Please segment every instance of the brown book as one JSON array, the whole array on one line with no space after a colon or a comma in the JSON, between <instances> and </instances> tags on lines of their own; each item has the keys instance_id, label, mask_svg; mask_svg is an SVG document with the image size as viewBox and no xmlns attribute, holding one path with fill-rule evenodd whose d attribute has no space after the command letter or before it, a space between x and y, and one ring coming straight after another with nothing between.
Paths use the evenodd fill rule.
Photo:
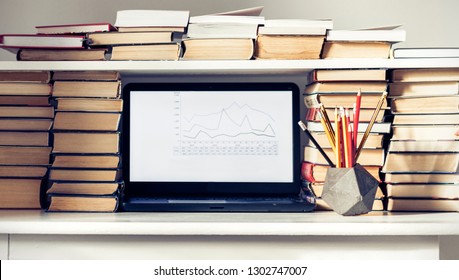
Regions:
<instances>
[{"instance_id":1,"label":"brown book","mask_svg":"<svg viewBox=\"0 0 459 280\"><path fill-rule=\"evenodd\" d=\"M393 133L392 140L459 140L459 136L455 134L458 129L458 125L398 125L392 127Z\"/></svg>"},{"instance_id":2,"label":"brown book","mask_svg":"<svg viewBox=\"0 0 459 280\"><path fill-rule=\"evenodd\" d=\"M121 99L83 98L57 98L57 111L83 111L106 112L122 112L123 108L123 100Z\"/></svg>"},{"instance_id":3,"label":"brown book","mask_svg":"<svg viewBox=\"0 0 459 280\"><path fill-rule=\"evenodd\" d=\"M101 61L106 60L105 55L107 51L106 49L84 49L78 50L56 49L21 49L17 54L17 59L24 61Z\"/></svg>"},{"instance_id":4,"label":"brown book","mask_svg":"<svg viewBox=\"0 0 459 280\"><path fill-rule=\"evenodd\" d=\"M384 149L363 149L359 157L358 163L364 166L382 166L384 163ZM308 146L304 146L304 161L305 161L322 165L327 165L326 161L321 154L318 149ZM333 162L335 158L333 150L330 148L324 148L323 150Z\"/></svg>"},{"instance_id":5,"label":"brown book","mask_svg":"<svg viewBox=\"0 0 459 280\"><path fill-rule=\"evenodd\" d=\"M9 119L5 118L5 119L0 118L0 130L11 131L50 131L52 123L52 119L17 119L13 118Z\"/></svg>"},{"instance_id":6,"label":"brown book","mask_svg":"<svg viewBox=\"0 0 459 280\"><path fill-rule=\"evenodd\" d=\"M49 132L14 132L0 131L0 145L7 146L49 146Z\"/></svg>"},{"instance_id":7,"label":"brown book","mask_svg":"<svg viewBox=\"0 0 459 280\"><path fill-rule=\"evenodd\" d=\"M316 201L316 206L315 211L332 211L333 209L324 201L320 198L317 198ZM383 211L384 209L384 204L383 200L377 199L375 199L372 206L372 211Z\"/></svg>"},{"instance_id":8,"label":"brown book","mask_svg":"<svg viewBox=\"0 0 459 280\"><path fill-rule=\"evenodd\" d=\"M118 167L120 161L119 156L115 155L98 155L94 156L90 155L62 155L56 154L58 155L54 155L54 160L52 164L53 167L63 167L86 168L111 168L113 169Z\"/></svg>"},{"instance_id":9,"label":"brown book","mask_svg":"<svg viewBox=\"0 0 459 280\"><path fill-rule=\"evenodd\" d=\"M5 165L0 165L0 177L12 177L33 178L42 178L46 175L48 168L45 166L27 166Z\"/></svg>"},{"instance_id":10,"label":"brown book","mask_svg":"<svg viewBox=\"0 0 459 280\"><path fill-rule=\"evenodd\" d=\"M119 98L120 88L120 81L57 81L54 83L53 94L52 92L53 97L96 97L115 98Z\"/></svg>"},{"instance_id":11,"label":"brown book","mask_svg":"<svg viewBox=\"0 0 459 280\"><path fill-rule=\"evenodd\" d=\"M394 114L438 114L459 113L459 95L454 96L440 96L430 97L408 98L393 98L391 105L391 109Z\"/></svg>"},{"instance_id":12,"label":"brown book","mask_svg":"<svg viewBox=\"0 0 459 280\"><path fill-rule=\"evenodd\" d=\"M391 80L394 82L431 82L454 81L459 81L459 68L426 68L422 69L416 68L414 69L395 69L391 71Z\"/></svg>"},{"instance_id":13,"label":"brown book","mask_svg":"<svg viewBox=\"0 0 459 280\"><path fill-rule=\"evenodd\" d=\"M389 197L405 197L416 198L430 198L459 199L459 184L387 184L387 193Z\"/></svg>"},{"instance_id":14,"label":"brown book","mask_svg":"<svg viewBox=\"0 0 459 280\"><path fill-rule=\"evenodd\" d=\"M47 211L78 212L113 212L117 210L118 204L118 198L115 196L79 196L49 195L50 204Z\"/></svg>"},{"instance_id":15,"label":"brown book","mask_svg":"<svg viewBox=\"0 0 459 280\"><path fill-rule=\"evenodd\" d=\"M383 139L384 135L382 134L376 134L370 133L365 143L365 149L382 148ZM312 132L311 130L311 133L314 138L322 148L331 148L330 142L329 142L325 133L323 132ZM363 135L363 133L358 133L357 138L357 142L360 143L362 139ZM308 144L314 147L314 144L311 142Z\"/></svg>"},{"instance_id":16,"label":"brown book","mask_svg":"<svg viewBox=\"0 0 459 280\"><path fill-rule=\"evenodd\" d=\"M343 81L341 82L353 81L357 82L368 81L386 81L386 69L323 69L316 69L310 72L308 81L311 83L314 82L336 82Z\"/></svg>"},{"instance_id":17,"label":"brown book","mask_svg":"<svg viewBox=\"0 0 459 280\"><path fill-rule=\"evenodd\" d=\"M288 60L293 59L319 59L321 52L325 36L311 36L277 35L258 35L256 42L255 57L258 59L284 59Z\"/></svg>"},{"instance_id":18,"label":"brown book","mask_svg":"<svg viewBox=\"0 0 459 280\"><path fill-rule=\"evenodd\" d=\"M317 197L322 197L322 195L324 187L324 183L311 183L311 185L310 185L314 193ZM378 187L376 191L375 198L376 199L380 199L384 197L385 197L380 187Z\"/></svg>"},{"instance_id":19,"label":"brown book","mask_svg":"<svg viewBox=\"0 0 459 280\"><path fill-rule=\"evenodd\" d=\"M0 209L40 209L40 188L42 180L40 179L14 179L0 179Z\"/></svg>"},{"instance_id":20,"label":"brown book","mask_svg":"<svg viewBox=\"0 0 459 280\"><path fill-rule=\"evenodd\" d=\"M53 153L84 153L115 154L119 152L119 133L54 133L54 138Z\"/></svg>"},{"instance_id":21,"label":"brown book","mask_svg":"<svg viewBox=\"0 0 459 280\"><path fill-rule=\"evenodd\" d=\"M121 114L117 113L103 113L81 112L57 112L55 116L54 125L54 130L70 130L93 131L117 131L118 129L121 117Z\"/></svg>"},{"instance_id":22,"label":"brown book","mask_svg":"<svg viewBox=\"0 0 459 280\"><path fill-rule=\"evenodd\" d=\"M239 38L233 39L191 39L183 40L184 50L183 59L186 60L248 60L252 58L254 53L254 44L253 39Z\"/></svg>"},{"instance_id":23,"label":"brown book","mask_svg":"<svg viewBox=\"0 0 459 280\"><path fill-rule=\"evenodd\" d=\"M386 162L383 168L383 172L402 172L406 173L413 172L440 172L451 173L458 172L459 164L459 153L387 153Z\"/></svg>"},{"instance_id":24,"label":"brown book","mask_svg":"<svg viewBox=\"0 0 459 280\"><path fill-rule=\"evenodd\" d=\"M50 81L51 73L50 71L0 71L0 82L28 82L47 83Z\"/></svg>"},{"instance_id":25,"label":"brown book","mask_svg":"<svg viewBox=\"0 0 459 280\"><path fill-rule=\"evenodd\" d=\"M108 195L115 194L119 190L120 186L118 183L100 183L96 182L84 183L77 183L71 182L73 183L61 182L54 182L50 188L47 191L48 194L66 194L83 195L87 194L88 195Z\"/></svg>"},{"instance_id":26,"label":"brown book","mask_svg":"<svg viewBox=\"0 0 459 280\"><path fill-rule=\"evenodd\" d=\"M427 212L425 211L444 212L455 212L459 211L459 200L455 199L394 199L390 198L388 201L388 205L387 210L390 211L410 211L408 212L418 211Z\"/></svg>"},{"instance_id":27,"label":"brown book","mask_svg":"<svg viewBox=\"0 0 459 280\"><path fill-rule=\"evenodd\" d=\"M432 173L387 173L385 177L385 181L389 183L448 183L459 184L459 173L444 173L446 174Z\"/></svg>"},{"instance_id":28,"label":"brown book","mask_svg":"<svg viewBox=\"0 0 459 280\"><path fill-rule=\"evenodd\" d=\"M165 31L163 32L118 32L103 32L89 33L87 36L89 46L98 46L119 45L142 44L163 43L172 42L172 32Z\"/></svg>"},{"instance_id":29,"label":"brown book","mask_svg":"<svg viewBox=\"0 0 459 280\"><path fill-rule=\"evenodd\" d=\"M459 124L459 114L421 114L405 115L400 114L394 115L393 124L396 125L429 125L448 124L452 125Z\"/></svg>"},{"instance_id":30,"label":"brown book","mask_svg":"<svg viewBox=\"0 0 459 280\"><path fill-rule=\"evenodd\" d=\"M371 119L375 110L375 108L361 108L360 111L359 121L362 122L370 122ZM319 108L309 108L306 115L306 120L316 121L320 121L319 115ZM383 122L385 113L390 108L386 107L385 108L381 108L381 109L376 117L376 122ZM334 121L335 117L335 107L331 108L325 108L325 109L330 120L330 121ZM342 107L350 109L351 113L354 107L350 107L340 106Z\"/></svg>"},{"instance_id":31,"label":"brown book","mask_svg":"<svg viewBox=\"0 0 459 280\"><path fill-rule=\"evenodd\" d=\"M156 60L172 60L174 61L179 59L180 55L180 50L181 48L179 43L171 43L167 44L161 44L141 45L119 46L114 46L112 49L111 56L110 60Z\"/></svg>"},{"instance_id":32,"label":"brown book","mask_svg":"<svg viewBox=\"0 0 459 280\"><path fill-rule=\"evenodd\" d=\"M389 84L389 93L388 97L412 97L435 96L458 95L459 91L459 82L455 81L440 81L438 82L394 82Z\"/></svg>"},{"instance_id":33,"label":"brown book","mask_svg":"<svg viewBox=\"0 0 459 280\"><path fill-rule=\"evenodd\" d=\"M335 58L389 58L391 47L391 43L387 42L359 42L337 41L326 41L324 44L322 53L321 57L324 59Z\"/></svg>"},{"instance_id":34,"label":"brown book","mask_svg":"<svg viewBox=\"0 0 459 280\"><path fill-rule=\"evenodd\" d=\"M83 181L102 182L117 181L120 176L120 170L115 169L111 170L93 170L71 169L51 169L49 175L49 180L60 181Z\"/></svg>"},{"instance_id":35,"label":"brown book","mask_svg":"<svg viewBox=\"0 0 459 280\"><path fill-rule=\"evenodd\" d=\"M46 96L51 96L52 87L50 84L37 82L31 83L33 82L0 82L0 95L14 95L41 96L39 95Z\"/></svg>"},{"instance_id":36,"label":"brown book","mask_svg":"<svg viewBox=\"0 0 459 280\"><path fill-rule=\"evenodd\" d=\"M12 105L33 106L47 106L50 104L49 101L49 97L47 96L18 96L14 95L12 96L0 96L0 105Z\"/></svg>"},{"instance_id":37,"label":"brown book","mask_svg":"<svg viewBox=\"0 0 459 280\"><path fill-rule=\"evenodd\" d=\"M0 146L0 165L48 165L50 160L51 147L29 147L7 146Z\"/></svg>"},{"instance_id":38,"label":"brown book","mask_svg":"<svg viewBox=\"0 0 459 280\"><path fill-rule=\"evenodd\" d=\"M304 95L304 102L307 108L314 108L319 107L319 103L323 103L325 107L329 108L340 107L353 107L353 105L356 101L356 94L346 94L332 93L328 94L324 93L318 94L312 94ZM381 94L376 94L366 93L362 94L361 101L361 108L368 108L374 110L376 106L381 98ZM387 107L387 100L384 98L382 106L383 108Z\"/></svg>"},{"instance_id":39,"label":"brown book","mask_svg":"<svg viewBox=\"0 0 459 280\"><path fill-rule=\"evenodd\" d=\"M331 168L327 165L324 165L316 164L308 162L303 162L301 172L304 179L312 183L320 183L325 181L326 174L329 168ZM379 181L380 181L379 171L381 167L379 166L363 166L363 168L367 170L373 177Z\"/></svg>"},{"instance_id":40,"label":"brown book","mask_svg":"<svg viewBox=\"0 0 459 280\"><path fill-rule=\"evenodd\" d=\"M96 81L116 81L120 79L120 73L117 71L55 71L52 76L53 81L91 81L89 80Z\"/></svg>"},{"instance_id":41,"label":"brown book","mask_svg":"<svg viewBox=\"0 0 459 280\"><path fill-rule=\"evenodd\" d=\"M364 82L366 81L358 82L351 81L347 82L317 82L310 84L306 86L304 92L305 94L328 93L354 93L354 98L359 90L362 92L362 96L369 93L376 94L374 93L379 93L380 96L387 88L387 82Z\"/></svg>"},{"instance_id":42,"label":"brown book","mask_svg":"<svg viewBox=\"0 0 459 280\"><path fill-rule=\"evenodd\" d=\"M54 108L51 106L42 106L38 107L32 106L2 106L0 112L0 117L12 117L35 118L48 118L52 119L54 116Z\"/></svg>"},{"instance_id":43,"label":"brown book","mask_svg":"<svg viewBox=\"0 0 459 280\"><path fill-rule=\"evenodd\" d=\"M430 140L409 140L407 141L391 141L389 145L388 151L391 152L459 152L459 141L452 140L446 141Z\"/></svg>"}]
</instances>

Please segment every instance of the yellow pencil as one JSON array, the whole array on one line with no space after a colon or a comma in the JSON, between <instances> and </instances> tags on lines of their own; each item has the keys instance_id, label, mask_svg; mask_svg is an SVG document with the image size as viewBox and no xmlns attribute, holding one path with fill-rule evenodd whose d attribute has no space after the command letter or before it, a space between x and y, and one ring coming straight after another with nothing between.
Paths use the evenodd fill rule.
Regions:
<instances>
[{"instance_id":1,"label":"yellow pencil","mask_svg":"<svg viewBox=\"0 0 459 280\"><path fill-rule=\"evenodd\" d=\"M355 158L355 162L357 162L357 158L358 159L361 152L372 128L377 117L386 97L387 97L387 92L383 92L383 93L375 109L365 132L360 143L358 148L356 152Z\"/></svg>"},{"instance_id":2,"label":"yellow pencil","mask_svg":"<svg viewBox=\"0 0 459 280\"><path fill-rule=\"evenodd\" d=\"M329 129L329 131L332 137L334 138L335 134L333 127L331 124L331 123L326 110L322 102L321 104L320 102L319 106L319 110L321 114L325 121L325 122Z\"/></svg>"},{"instance_id":3,"label":"yellow pencil","mask_svg":"<svg viewBox=\"0 0 459 280\"><path fill-rule=\"evenodd\" d=\"M333 151L334 152L336 152L335 143L334 138L332 137L328 127L323 117L321 112L319 112L319 116L320 122L321 122L323 127L324 127L324 131L330 144Z\"/></svg>"}]
</instances>

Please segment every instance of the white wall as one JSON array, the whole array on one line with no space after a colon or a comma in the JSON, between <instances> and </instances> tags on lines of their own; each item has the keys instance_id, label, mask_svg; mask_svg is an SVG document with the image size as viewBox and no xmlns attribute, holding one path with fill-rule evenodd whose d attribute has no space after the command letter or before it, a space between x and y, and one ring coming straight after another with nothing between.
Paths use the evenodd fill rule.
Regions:
<instances>
[{"instance_id":1,"label":"white wall","mask_svg":"<svg viewBox=\"0 0 459 280\"><path fill-rule=\"evenodd\" d=\"M34 26L39 25L103 22L114 23L117 10L130 9L179 9L190 10L192 15L197 15L243 8L254 6L264 6L263 15L267 18L304 18L308 19L327 18L333 19L335 23L335 29L352 29L386 25L402 24L407 32L407 41L395 46L413 46L417 47L436 46L459 46L459 17L457 13L459 9L459 1L455 0L350 0L346 1L338 0L238 0L103 0L0 0L0 34L11 33L35 33ZM14 55L0 49L0 60L15 60Z\"/></svg>"}]
</instances>

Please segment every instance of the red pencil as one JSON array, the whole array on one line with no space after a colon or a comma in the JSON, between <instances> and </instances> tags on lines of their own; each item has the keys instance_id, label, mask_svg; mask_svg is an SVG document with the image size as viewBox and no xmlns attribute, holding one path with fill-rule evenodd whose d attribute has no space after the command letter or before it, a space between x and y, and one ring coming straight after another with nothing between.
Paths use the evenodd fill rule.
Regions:
<instances>
[{"instance_id":1,"label":"red pencil","mask_svg":"<svg viewBox=\"0 0 459 280\"><path fill-rule=\"evenodd\" d=\"M353 162L354 154L353 150L352 131L352 126L350 122L350 114L348 109L345 110L346 123L348 127L346 130L347 134L347 135L344 136L348 139L347 140L345 143L347 143L346 151L348 155L346 165L346 167L350 168L354 166Z\"/></svg>"},{"instance_id":2,"label":"red pencil","mask_svg":"<svg viewBox=\"0 0 459 280\"><path fill-rule=\"evenodd\" d=\"M354 129L353 133L354 147L357 147L357 143L358 129L359 119L361 104L361 91L360 88L357 94L356 99L356 100L354 116L353 121L354 124L353 129Z\"/></svg>"}]
</instances>

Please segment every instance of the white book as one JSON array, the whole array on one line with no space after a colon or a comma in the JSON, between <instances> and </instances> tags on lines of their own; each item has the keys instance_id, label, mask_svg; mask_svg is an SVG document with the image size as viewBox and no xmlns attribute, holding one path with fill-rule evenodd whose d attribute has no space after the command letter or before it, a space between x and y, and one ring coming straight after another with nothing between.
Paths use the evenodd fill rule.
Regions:
<instances>
[{"instance_id":1,"label":"white book","mask_svg":"<svg viewBox=\"0 0 459 280\"><path fill-rule=\"evenodd\" d=\"M203 15L201 16L196 16L190 17L189 21L190 25L192 23L232 23L249 24L252 24L263 25L265 21L264 17L262 16L250 16L228 15Z\"/></svg>"},{"instance_id":2,"label":"white book","mask_svg":"<svg viewBox=\"0 0 459 280\"><path fill-rule=\"evenodd\" d=\"M71 36L49 35L27 34L4 34L0 36L0 46L7 48L7 47L14 48L55 48L83 48L84 36Z\"/></svg>"},{"instance_id":3,"label":"white book","mask_svg":"<svg viewBox=\"0 0 459 280\"><path fill-rule=\"evenodd\" d=\"M393 50L393 57L396 58L459 58L459 48L455 48L453 47L449 48L445 47L446 48L397 48Z\"/></svg>"},{"instance_id":4,"label":"white book","mask_svg":"<svg viewBox=\"0 0 459 280\"><path fill-rule=\"evenodd\" d=\"M308 19L268 19L270 20L265 20L265 22L264 26L267 27L271 28L276 27L303 27L308 28L317 27L327 29L333 29L333 20L329 19L310 20Z\"/></svg>"},{"instance_id":5,"label":"white book","mask_svg":"<svg viewBox=\"0 0 459 280\"><path fill-rule=\"evenodd\" d=\"M188 25L189 15L189 11L171 10L122 10L117 12L115 24L116 27L159 27L163 26L170 27L185 27Z\"/></svg>"},{"instance_id":6,"label":"white book","mask_svg":"<svg viewBox=\"0 0 459 280\"><path fill-rule=\"evenodd\" d=\"M326 29L322 27L300 27L296 26L292 27L284 27L280 26L276 27L271 27L261 26L258 30L258 34L261 35L303 35L307 36L308 34L309 36L316 35L318 36L322 35L326 35Z\"/></svg>"},{"instance_id":7,"label":"white book","mask_svg":"<svg viewBox=\"0 0 459 280\"><path fill-rule=\"evenodd\" d=\"M406 40L406 30L389 30L369 29L367 30L329 30L327 33L327 41L379 41L396 43L398 42L402 42Z\"/></svg>"},{"instance_id":8,"label":"white book","mask_svg":"<svg viewBox=\"0 0 459 280\"><path fill-rule=\"evenodd\" d=\"M248 38L255 39L257 36L257 32L258 24L250 24L230 23L224 24L216 23L195 23L188 26L187 37L190 38Z\"/></svg>"},{"instance_id":9,"label":"white book","mask_svg":"<svg viewBox=\"0 0 459 280\"><path fill-rule=\"evenodd\" d=\"M390 133L391 129L391 123L389 122L375 122L372 127L370 132L373 133L387 134ZM313 132L324 132L324 128L321 122L315 121L307 121L306 124L307 125L307 129ZM367 128L369 123L364 122L366 123L359 123L358 127L358 131L359 133L363 133L365 132Z\"/></svg>"}]
</instances>

